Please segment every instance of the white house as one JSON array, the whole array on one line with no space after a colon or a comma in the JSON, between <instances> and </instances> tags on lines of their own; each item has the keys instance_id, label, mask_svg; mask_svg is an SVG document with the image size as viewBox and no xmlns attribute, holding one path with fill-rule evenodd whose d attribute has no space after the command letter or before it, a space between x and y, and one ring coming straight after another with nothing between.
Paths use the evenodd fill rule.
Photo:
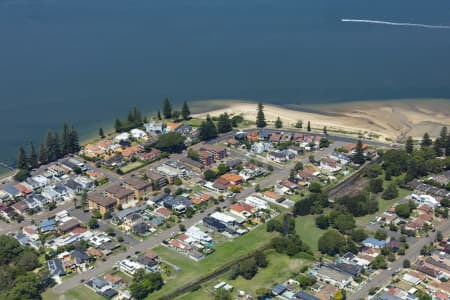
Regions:
<instances>
[{"instance_id":1,"label":"white house","mask_svg":"<svg viewBox=\"0 0 450 300\"><path fill-rule=\"evenodd\" d=\"M256 142L258 143L254 143L251 147L251 151L255 153L260 154L264 152L269 150L271 146L271 144L266 142Z\"/></svg>"},{"instance_id":2,"label":"white house","mask_svg":"<svg viewBox=\"0 0 450 300\"><path fill-rule=\"evenodd\" d=\"M146 123L144 124L145 130L149 133L161 134L163 131L163 123L161 122L152 122L150 123Z\"/></svg>"},{"instance_id":3,"label":"white house","mask_svg":"<svg viewBox=\"0 0 450 300\"><path fill-rule=\"evenodd\" d=\"M143 269L144 267L144 266L136 262L134 262L128 259L124 259L118 263L118 267L123 271L129 274L134 275L137 270L139 269Z\"/></svg>"},{"instance_id":4,"label":"white house","mask_svg":"<svg viewBox=\"0 0 450 300\"><path fill-rule=\"evenodd\" d=\"M126 132L125 132L118 134L114 139L115 141L119 143L121 142L125 142L129 141L130 137L130 134Z\"/></svg>"},{"instance_id":5,"label":"white house","mask_svg":"<svg viewBox=\"0 0 450 300\"><path fill-rule=\"evenodd\" d=\"M195 226L191 226L186 232L187 235L193 239L197 241L201 241L210 242L212 241L212 238L206 233L202 231L197 227Z\"/></svg>"},{"instance_id":6,"label":"white house","mask_svg":"<svg viewBox=\"0 0 450 300\"><path fill-rule=\"evenodd\" d=\"M214 219L215 219L220 222L226 224L230 225L234 225L236 223L236 219L233 217L220 212L215 212L209 216Z\"/></svg>"},{"instance_id":7,"label":"white house","mask_svg":"<svg viewBox=\"0 0 450 300\"><path fill-rule=\"evenodd\" d=\"M425 204L433 208L440 206L440 203L433 197L429 195L422 195L412 194L411 197L413 199L420 205Z\"/></svg>"},{"instance_id":8,"label":"white house","mask_svg":"<svg viewBox=\"0 0 450 300\"><path fill-rule=\"evenodd\" d=\"M250 196L246 198L244 202L258 209L269 209L269 204L265 201L256 197L252 196Z\"/></svg>"},{"instance_id":9,"label":"white house","mask_svg":"<svg viewBox=\"0 0 450 300\"><path fill-rule=\"evenodd\" d=\"M148 138L147 137L147 135L143 130L135 128L130 131L130 133L133 138L139 140Z\"/></svg>"}]
</instances>

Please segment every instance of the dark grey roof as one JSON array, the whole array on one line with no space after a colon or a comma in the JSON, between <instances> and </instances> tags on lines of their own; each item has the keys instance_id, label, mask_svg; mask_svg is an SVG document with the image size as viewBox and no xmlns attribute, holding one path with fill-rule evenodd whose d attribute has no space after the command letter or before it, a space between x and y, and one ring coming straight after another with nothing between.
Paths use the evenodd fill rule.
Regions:
<instances>
[{"instance_id":1,"label":"dark grey roof","mask_svg":"<svg viewBox=\"0 0 450 300\"><path fill-rule=\"evenodd\" d=\"M296 299L307 300L320 300L319 298L312 295L303 291L299 291L299 292L294 295L294 296Z\"/></svg>"},{"instance_id":2,"label":"dark grey roof","mask_svg":"<svg viewBox=\"0 0 450 300\"><path fill-rule=\"evenodd\" d=\"M64 268L60 259L54 259L47 261L47 263L49 272L49 276L53 276L58 275L60 276L65 274L65 272Z\"/></svg>"},{"instance_id":3,"label":"dark grey roof","mask_svg":"<svg viewBox=\"0 0 450 300\"><path fill-rule=\"evenodd\" d=\"M67 181L66 184L67 187L73 190L80 190L82 189L82 185L72 179L71 179Z\"/></svg>"},{"instance_id":4,"label":"dark grey roof","mask_svg":"<svg viewBox=\"0 0 450 300\"><path fill-rule=\"evenodd\" d=\"M189 199L185 197L181 196L175 196L168 195L163 201L165 207L170 208L172 208L178 205L183 205L187 207L193 206L192 205L192 201Z\"/></svg>"},{"instance_id":5,"label":"dark grey roof","mask_svg":"<svg viewBox=\"0 0 450 300\"><path fill-rule=\"evenodd\" d=\"M79 264L84 263L89 261L89 255L83 251L77 249L73 250L73 251L71 255L74 257L76 263Z\"/></svg>"}]
</instances>

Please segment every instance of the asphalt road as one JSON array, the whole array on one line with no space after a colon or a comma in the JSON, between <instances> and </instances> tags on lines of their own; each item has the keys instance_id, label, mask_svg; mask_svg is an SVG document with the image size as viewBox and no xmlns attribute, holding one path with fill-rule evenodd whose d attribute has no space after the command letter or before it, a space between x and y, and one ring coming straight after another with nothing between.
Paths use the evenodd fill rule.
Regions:
<instances>
[{"instance_id":1,"label":"asphalt road","mask_svg":"<svg viewBox=\"0 0 450 300\"><path fill-rule=\"evenodd\" d=\"M369 292L371 288L377 288L382 287L389 283L392 279L392 275L399 269L403 268L403 261L407 259L414 262L419 255L422 247L431 243L435 241L437 231L441 231L442 233L447 234L450 230L450 220L446 220L445 222L436 228L436 232L430 233L428 237L417 239L415 243L410 245L410 248L408 249L403 257L401 257L389 265L388 264L389 269L383 270L374 277L367 282L364 283L360 289L348 297L349 300L367 299Z\"/></svg>"},{"instance_id":2,"label":"asphalt road","mask_svg":"<svg viewBox=\"0 0 450 300\"><path fill-rule=\"evenodd\" d=\"M177 224L172 227L162 232L158 235L144 241L138 244L128 247L126 251L108 257L106 261L97 263L95 268L67 279L53 288L56 293L63 293L70 289L74 288L79 285L82 279L86 281L92 278L108 271L119 261L124 259L128 256L132 256L138 251L143 252L147 249L158 246L162 241L167 239L179 231L179 225ZM266 187L288 177L292 166L295 162L293 161L286 167L273 173L265 178L260 183L260 187ZM228 206L231 204L231 200L228 199L209 208L202 213L198 213L190 219L187 219L182 222L187 228L194 225L206 216L215 211L217 207ZM239 194L236 198L238 200L244 199L249 196L254 192L253 188L247 188ZM316 160L328 155L333 151L333 147L331 147L315 153ZM302 161L305 163L309 160L305 157Z\"/></svg>"}]
</instances>

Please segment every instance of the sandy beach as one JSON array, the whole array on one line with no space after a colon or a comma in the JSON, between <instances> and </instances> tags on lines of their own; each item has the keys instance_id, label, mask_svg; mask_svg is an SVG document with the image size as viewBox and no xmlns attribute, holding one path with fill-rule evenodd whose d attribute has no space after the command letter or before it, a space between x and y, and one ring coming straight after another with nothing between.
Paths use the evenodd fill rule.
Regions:
<instances>
[{"instance_id":1,"label":"sandy beach","mask_svg":"<svg viewBox=\"0 0 450 300\"><path fill-rule=\"evenodd\" d=\"M278 106L265 103L265 116L270 126L279 115L285 127L294 127L296 122L300 120L306 125L309 120L313 129L321 130L325 125L331 131L368 135L373 135L382 140L391 140L400 141L406 137L420 138L427 131L433 136L437 136L442 126L450 126L450 101L437 99L425 100L413 99L409 100L376 101L348 102L336 104ZM256 120L256 103L232 100L226 101L209 101L207 105L217 107L209 111L210 116L216 116L225 112L232 115L242 114L245 119ZM196 117L205 117L206 112L193 115Z\"/></svg>"}]
</instances>

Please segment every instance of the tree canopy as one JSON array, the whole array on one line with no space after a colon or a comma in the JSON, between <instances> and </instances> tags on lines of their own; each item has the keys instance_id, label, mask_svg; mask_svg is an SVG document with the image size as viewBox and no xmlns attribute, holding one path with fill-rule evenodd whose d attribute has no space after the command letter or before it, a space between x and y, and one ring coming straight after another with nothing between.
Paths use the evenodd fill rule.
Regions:
<instances>
[{"instance_id":1,"label":"tree canopy","mask_svg":"<svg viewBox=\"0 0 450 300\"><path fill-rule=\"evenodd\" d=\"M157 148L158 148L162 151L171 153L178 152L182 151L185 147L185 137L178 133L174 132L169 132L169 133L161 135L158 136L158 140L156 144Z\"/></svg>"},{"instance_id":2,"label":"tree canopy","mask_svg":"<svg viewBox=\"0 0 450 300\"><path fill-rule=\"evenodd\" d=\"M260 102L257 107L258 113L257 111L256 125L258 128L262 128L266 127L267 124L265 119L264 110L264 105Z\"/></svg>"}]
</instances>

